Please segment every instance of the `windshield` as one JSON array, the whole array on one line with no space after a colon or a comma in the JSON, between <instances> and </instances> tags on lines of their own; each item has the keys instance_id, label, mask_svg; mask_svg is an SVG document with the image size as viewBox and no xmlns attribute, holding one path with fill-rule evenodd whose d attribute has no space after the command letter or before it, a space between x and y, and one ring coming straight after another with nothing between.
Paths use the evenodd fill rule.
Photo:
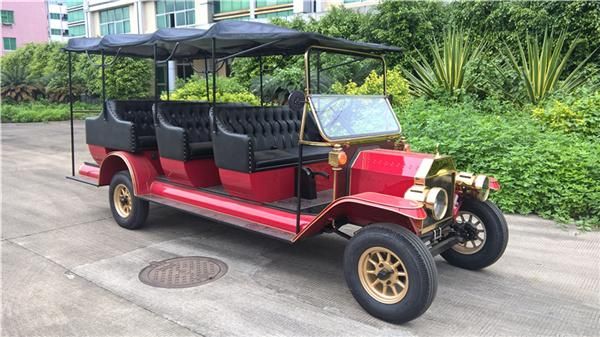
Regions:
<instances>
[{"instance_id":1,"label":"windshield","mask_svg":"<svg viewBox=\"0 0 600 337\"><path fill-rule=\"evenodd\" d=\"M359 96L337 95L310 95L309 97L311 108L316 116L320 130L327 140L334 140L360 138L375 136L395 135L400 133L400 126L396 118L395 114L385 96Z\"/></svg>"}]
</instances>

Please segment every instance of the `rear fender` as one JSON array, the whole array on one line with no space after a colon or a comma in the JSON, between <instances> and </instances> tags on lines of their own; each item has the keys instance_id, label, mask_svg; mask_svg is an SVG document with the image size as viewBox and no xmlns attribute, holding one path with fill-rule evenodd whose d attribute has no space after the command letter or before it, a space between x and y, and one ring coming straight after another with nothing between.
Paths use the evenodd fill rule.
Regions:
<instances>
[{"instance_id":1,"label":"rear fender","mask_svg":"<svg viewBox=\"0 0 600 337\"><path fill-rule=\"evenodd\" d=\"M151 184L158 175L156 169L150 160L146 157L140 154L135 154L122 151L116 151L109 154L102 162L100 166L100 171L98 181L99 186L109 185L112 178L118 171L126 170L130 172L135 195L147 194L149 192Z\"/></svg>"},{"instance_id":2,"label":"rear fender","mask_svg":"<svg viewBox=\"0 0 600 337\"><path fill-rule=\"evenodd\" d=\"M312 220L292 241L296 241L302 238L318 234L321 230L335 219L344 218L350 223L361 226L365 226L372 223L394 223L403 226L416 234L420 233L422 222L427 216L425 209L421 203L408 200L401 197L372 192L366 192L340 198L334 201Z\"/></svg>"}]
</instances>

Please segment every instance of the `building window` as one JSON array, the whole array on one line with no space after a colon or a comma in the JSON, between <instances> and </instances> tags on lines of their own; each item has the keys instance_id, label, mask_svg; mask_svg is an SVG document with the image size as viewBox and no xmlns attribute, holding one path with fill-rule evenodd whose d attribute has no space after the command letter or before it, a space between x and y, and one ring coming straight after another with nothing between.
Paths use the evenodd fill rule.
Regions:
<instances>
[{"instance_id":1,"label":"building window","mask_svg":"<svg viewBox=\"0 0 600 337\"><path fill-rule=\"evenodd\" d=\"M124 7L106 10L100 12L100 31L101 35L124 33L130 33L129 6Z\"/></svg>"},{"instance_id":2,"label":"building window","mask_svg":"<svg viewBox=\"0 0 600 337\"><path fill-rule=\"evenodd\" d=\"M249 10L250 6L250 0L218 0L214 2L214 13L222 13L240 11L244 11Z\"/></svg>"},{"instance_id":3,"label":"building window","mask_svg":"<svg viewBox=\"0 0 600 337\"><path fill-rule=\"evenodd\" d=\"M63 35L63 31L60 29L51 29L51 35Z\"/></svg>"},{"instance_id":4,"label":"building window","mask_svg":"<svg viewBox=\"0 0 600 337\"><path fill-rule=\"evenodd\" d=\"M256 0L256 8L267 7L284 5L288 5L293 4L293 0Z\"/></svg>"},{"instance_id":5,"label":"building window","mask_svg":"<svg viewBox=\"0 0 600 337\"><path fill-rule=\"evenodd\" d=\"M70 37L76 37L85 36L86 32L85 31L85 24L82 24L78 25L70 25L69 28L68 32Z\"/></svg>"},{"instance_id":6,"label":"building window","mask_svg":"<svg viewBox=\"0 0 600 337\"><path fill-rule=\"evenodd\" d=\"M84 13L83 9L81 9L79 10L71 11L69 12L68 21L71 22L75 22L84 21Z\"/></svg>"},{"instance_id":7,"label":"building window","mask_svg":"<svg viewBox=\"0 0 600 337\"><path fill-rule=\"evenodd\" d=\"M266 13L261 14L257 14L256 17L258 19L266 19L278 17L285 17L293 15L293 10L287 10L283 11L279 11Z\"/></svg>"},{"instance_id":8,"label":"building window","mask_svg":"<svg viewBox=\"0 0 600 337\"><path fill-rule=\"evenodd\" d=\"M16 38L6 37L4 37L3 40L3 46L4 50L16 50L17 46L16 45Z\"/></svg>"},{"instance_id":9,"label":"building window","mask_svg":"<svg viewBox=\"0 0 600 337\"><path fill-rule=\"evenodd\" d=\"M14 12L9 10L1 10L1 23L4 25L12 25L14 22Z\"/></svg>"},{"instance_id":10,"label":"building window","mask_svg":"<svg viewBox=\"0 0 600 337\"><path fill-rule=\"evenodd\" d=\"M50 19L57 20L61 20L61 14L59 13L50 13Z\"/></svg>"},{"instance_id":11,"label":"building window","mask_svg":"<svg viewBox=\"0 0 600 337\"><path fill-rule=\"evenodd\" d=\"M158 0L156 3L156 12L157 28L163 28L178 27L194 25L195 23L195 2L186 0Z\"/></svg>"}]
</instances>

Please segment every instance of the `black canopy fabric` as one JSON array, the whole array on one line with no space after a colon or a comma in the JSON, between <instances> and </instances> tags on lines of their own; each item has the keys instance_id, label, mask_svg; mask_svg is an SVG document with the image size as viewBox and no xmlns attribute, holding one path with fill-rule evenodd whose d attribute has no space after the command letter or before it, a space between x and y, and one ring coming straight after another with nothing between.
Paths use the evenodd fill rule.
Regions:
<instances>
[{"instance_id":1,"label":"black canopy fabric","mask_svg":"<svg viewBox=\"0 0 600 337\"><path fill-rule=\"evenodd\" d=\"M242 21L222 21L212 25L209 29L175 28L169 28L161 29L152 34L123 34L107 35L101 38L71 38L65 50L75 52L83 52L98 54L103 50L106 55L114 55L118 54L137 57L154 58L154 45L156 45L159 59L177 59L211 57L212 53L212 40L216 41L216 56L221 57L232 55L265 44L269 44L263 48L257 48L248 52L243 56L290 55L296 55L304 53L308 47L315 45L325 47L379 54L390 52L400 52L399 48L378 44L351 41L343 39L328 37L320 34L308 32L302 32L266 23Z\"/></svg>"}]
</instances>

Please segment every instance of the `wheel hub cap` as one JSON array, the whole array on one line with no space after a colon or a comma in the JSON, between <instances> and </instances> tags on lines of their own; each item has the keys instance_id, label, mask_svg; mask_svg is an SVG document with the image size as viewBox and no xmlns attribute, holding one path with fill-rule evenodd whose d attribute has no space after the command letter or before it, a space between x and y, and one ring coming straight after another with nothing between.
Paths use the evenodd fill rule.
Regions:
<instances>
[{"instance_id":1,"label":"wheel hub cap","mask_svg":"<svg viewBox=\"0 0 600 337\"><path fill-rule=\"evenodd\" d=\"M487 237L485 227L481 219L471 212L464 211L459 213L456 219L456 223L461 227L458 231L460 242L453 246L452 249L462 254L469 255L479 252L484 246Z\"/></svg>"},{"instance_id":2,"label":"wheel hub cap","mask_svg":"<svg viewBox=\"0 0 600 337\"><path fill-rule=\"evenodd\" d=\"M113 199L116 210L120 217L127 218L131 214L132 208L132 197L130 192L128 188L124 184L120 184L115 187L113 194Z\"/></svg>"},{"instance_id":3,"label":"wheel hub cap","mask_svg":"<svg viewBox=\"0 0 600 337\"><path fill-rule=\"evenodd\" d=\"M392 304L400 302L406 295L408 288L408 274L405 266L403 262L395 253L388 249L383 247L373 247L364 251L359 260L358 267L358 272L361 283L364 289L368 292L371 297L384 304Z\"/></svg>"}]
</instances>

